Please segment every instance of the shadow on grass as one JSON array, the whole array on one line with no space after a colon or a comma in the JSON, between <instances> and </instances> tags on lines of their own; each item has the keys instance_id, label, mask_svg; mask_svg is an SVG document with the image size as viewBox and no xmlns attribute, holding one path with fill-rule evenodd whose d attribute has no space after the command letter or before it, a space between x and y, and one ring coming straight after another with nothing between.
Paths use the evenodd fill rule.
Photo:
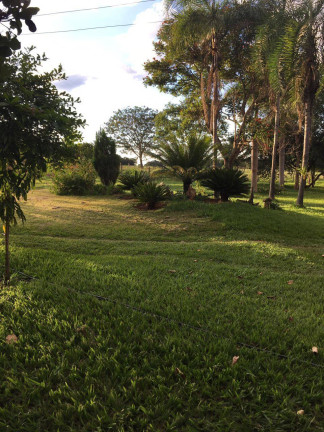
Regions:
<instances>
[{"instance_id":1,"label":"shadow on grass","mask_svg":"<svg viewBox=\"0 0 324 432\"><path fill-rule=\"evenodd\" d=\"M259 207L252 206L242 203L234 203L210 204L201 202L179 201L173 201L166 210L170 212L183 211L194 211L198 217L210 217L213 221L222 222L224 229L223 228L224 236L238 240L248 240L278 242L293 245L303 245L322 244L324 239L324 223L321 217L314 215L309 215L296 211L267 210Z\"/></svg>"}]
</instances>

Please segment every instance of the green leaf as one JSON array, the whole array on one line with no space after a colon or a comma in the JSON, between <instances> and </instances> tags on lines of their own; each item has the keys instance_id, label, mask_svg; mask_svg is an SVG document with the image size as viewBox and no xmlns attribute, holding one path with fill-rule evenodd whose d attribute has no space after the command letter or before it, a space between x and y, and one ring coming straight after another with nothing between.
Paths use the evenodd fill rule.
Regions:
<instances>
[{"instance_id":1,"label":"green leaf","mask_svg":"<svg viewBox=\"0 0 324 432\"><path fill-rule=\"evenodd\" d=\"M21 48L21 44L19 40L16 38L14 38L10 40L9 45L12 50L19 50Z\"/></svg>"}]
</instances>

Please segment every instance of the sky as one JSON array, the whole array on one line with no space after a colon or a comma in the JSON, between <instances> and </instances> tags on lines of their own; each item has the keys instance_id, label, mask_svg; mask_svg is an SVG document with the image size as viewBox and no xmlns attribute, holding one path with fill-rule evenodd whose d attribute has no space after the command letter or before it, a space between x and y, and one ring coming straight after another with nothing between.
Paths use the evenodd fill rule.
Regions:
<instances>
[{"instance_id":1,"label":"sky","mask_svg":"<svg viewBox=\"0 0 324 432\"><path fill-rule=\"evenodd\" d=\"M46 54L49 59L46 67L51 69L61 64L69 80L58 83L57 87L70 93L82 102L76 106L88 124L83 130L84 142L93 142L96 133L116 110L131 106L146 106L160 110L174 99L169 95L160 93L158 89L143 86L143 78L146 74L143 67L145 61L154 57L153 45L160 23L150 23L163 20L165 11L162 0L149 1L132 5L137 0L77 0L32 0L31 5L39 7L41 11L33 18L38 30L32 35L24 25L24 32L19 38L23 47L36 46L35 52ZM136 25L129 27L121 27L64 33L40 34L46 32L131 23ZM97 10L40 16L48 13L78 9L108 6L117 5L119 7L102 8Z\"/></svg>"}]
</instances>

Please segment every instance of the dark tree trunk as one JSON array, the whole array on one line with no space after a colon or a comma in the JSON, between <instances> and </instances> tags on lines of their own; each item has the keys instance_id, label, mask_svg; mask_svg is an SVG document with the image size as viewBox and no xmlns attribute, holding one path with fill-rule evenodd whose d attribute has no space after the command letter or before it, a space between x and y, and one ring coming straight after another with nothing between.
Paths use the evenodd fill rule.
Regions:
<instances>
[{"instance_id":1,"label":"dark tree trunk","mask_svg":"<svg viewBox=\"0 0 324 432\"><path fill-rule=\"evenodd\" d=\"M258 178L258 163L259 149L257 140L253 139L252 141L251 154L251 191L253 191L253 194L257 192Z\"/></svg>"},{"instance_id":2,"label":"dark tree trunk","mask_svg":"<svg viewBox=\"0 0 324 432\"><path fill-rule=\"evenodd\" d=\"M311 137L312 115L312 105L310 100L308 100L305 105L305 117L304 138L303 151L301 173L298 195L296 205L302 207L304 204L304 194L306 183L307 171L309 158L309 154L311 142Z\"/></svg>"},{"instance_id":3,"label":"dark tree trunk","mask_svg":"<svg viewBox=\"0 0 324 432\"><path fill-rule=\"evenodd\" d=\"M272 160L271 175L270 181L269 198L274 200L275 196L275 192L276 170L276 160L279 141L279 135L280 113L280 97L278 94L276 101L275 118L274 139L272 156Z\"/></svg>"},{"instance_id":4,"label":"dark tree trunk","mask_svg":"<svg viewBox=\"0 0 324 432\"><path fill-rule=\"evenodd\" d=\"M285 144L283 143L281 143L279 150L279 183L280 187L284 187L285 181Z\"/></svg>"},{"instance_id":5,"label":"dark tree trunk","mask_svg":"<svg viewBox=\"0 0 324 432\"><path fill-rule=\"evenodd\" d=\"M8 221L6 221L5 226L5 269L4 282L8 284L10 280L10 259L9 244L10 224Z\"/></svg>"},{"instance_id":6,"label":"dark tree trunk","mask_svg":"<svg viewBox=\"0 0 324 432\"><path fill-rule=\"evenodd\" d=\"M183 181L183 193L186 194L189 188L192 183L192 181Z\"/></svg>"},{"instance_id":7,"label":"dark tree trunk","mask_svg":"<svg viewBox=\"0 0 324 432\"><path fill-rule=\"evenodd\" d=\"M296 157L296 161L295 178L294 189L298 191L300 179L300 155L299 150L297 150Z\"/></svg>"}]
</instances>

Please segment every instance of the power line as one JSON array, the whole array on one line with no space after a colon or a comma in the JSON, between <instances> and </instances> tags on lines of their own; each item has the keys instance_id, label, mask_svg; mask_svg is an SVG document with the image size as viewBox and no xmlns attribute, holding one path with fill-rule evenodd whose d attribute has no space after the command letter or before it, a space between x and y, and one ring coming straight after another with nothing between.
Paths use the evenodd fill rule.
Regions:
<instances>
[{"instance_id":1,"label":"power line","mask_svg":"<svg viewBox=\"0 0 324 432\"><path fill-rule=\"evenodd\" d=\"M48 13L40 14L34 17L40 17L54 15L69 13L79 12L86 11L97 10L109 8L119 7L123 6L134 5L144 3L153 2L156 0L142 0L135 2L118 4L103 6L96 7L92 8L74 9L75 10L60 11Z\"/></svg>"},{"instance_id":2,"label":"power line","mask_svg":"<svg viewBox=\"0 0 324 432\"><path fill-rule=\"evenodd\" d=\"M49 34L55 34L62 33L75 32L91 30L99 29L114 28L123 27L127 27L139 25L139 23L131 23L127 24L123 24L111 25L103 26L91 27L74 29L43 32L27 33L23 33L22 36L40 35ZM164 21L156 21L152 22L140 23L140 25L147 24L152 24L161 23Z\"/></svg>"}]
</instances>

